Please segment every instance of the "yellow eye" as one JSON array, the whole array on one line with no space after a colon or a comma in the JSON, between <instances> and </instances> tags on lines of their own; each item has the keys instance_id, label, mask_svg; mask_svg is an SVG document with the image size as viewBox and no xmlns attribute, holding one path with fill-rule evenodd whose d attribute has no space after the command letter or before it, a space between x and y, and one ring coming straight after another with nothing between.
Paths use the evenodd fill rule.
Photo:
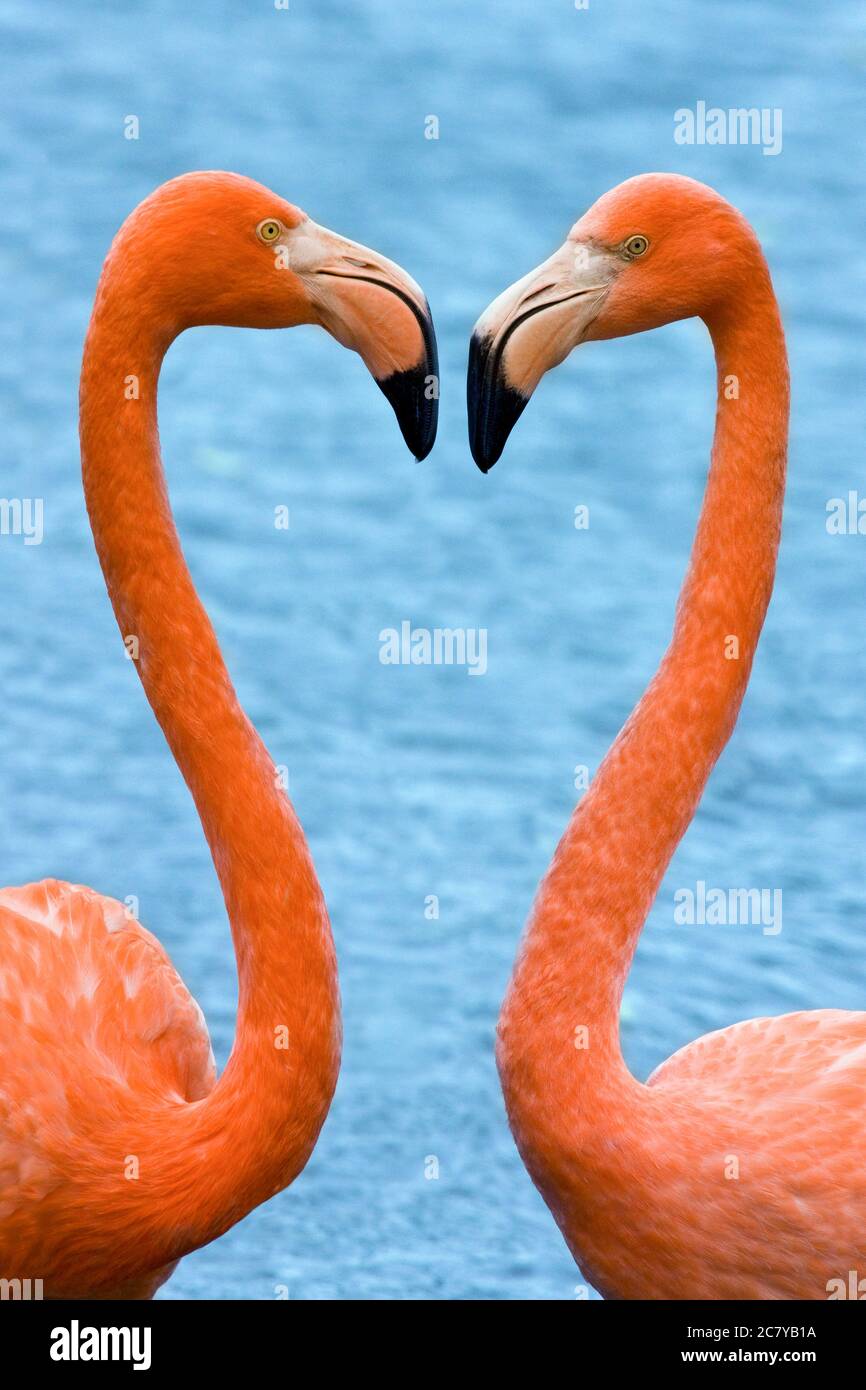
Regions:
<instances>
[{"instance_id":1,"label":"yellow eye","mask_svg":"<svg viewBox=\"0 0 866 1390\"><path fill-rule=\"evenodd\" d=\"M280 236L282 229L281 223L271 217L262 221L258 226L256 230L258 236L264 243L273 243Z\"/></svg>"},{"instance_id":2,"label":"yellow eye","mask_svg":"<svg viewBox=\"0 0 866 1390\"><path fill-rule=\"evenodd\" d=\"M649 246L649 241L645 236L637 234L628 238L623 247L625 254L630 258L638 257L644 254Z\"/></svg>"}]
</instances>

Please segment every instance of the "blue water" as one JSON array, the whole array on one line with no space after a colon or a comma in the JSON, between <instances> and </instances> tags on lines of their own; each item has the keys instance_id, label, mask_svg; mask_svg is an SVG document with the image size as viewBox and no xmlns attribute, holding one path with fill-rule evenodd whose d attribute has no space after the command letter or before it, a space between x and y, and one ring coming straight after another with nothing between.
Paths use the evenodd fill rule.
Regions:
<instances>
[{"instance_id":1,"label":"blue water","mask_svg":"<svg viewBox=\"0 0 866 1390\"><path fill-rule=\"evenodd\" d=\"M794 385L791 479L777 588L743 715L663 888L641 944L624 1003L623 1048L640 1077L694 1035L761 1012L866 1004L864 898L866 694L865 537L827 536L825 502L863 485L866 267L862 193L862 108L866 39L854 8L733 0L723 6L653 3L481 0L292 0L288 13L258 2L39 5L3 2L0 392L4 495L45 498L44 544L0 537L4 601L0 607L0 881L14 883L56 874L139 904L206 1012L220 1065L231 1047L236 991L227 922L196 816L119 642L87 530L77 458L76 395L80 348L103 255L120 220L155 185L188 168L232 168L259 178L324 222L398 259L426 286L440 337L443 399L439 445L415 466L362 363L312 328L279 335L198 329L175 344L164 369L161 428L171 491L187 554L246 706L289 778L328 899L339 952L346 1026L344 1067L332 1111L311 1164L294 1187L182 1264L161 1297L270 1299L285 1284L292 1298L572 1298L580 1278L509 1137L491 1055L495 1017L530 898L574 802L574 765L596 766L662 653L699 506L712 425L712 357L698 324L586 349L543 383L494 473L483 479L466 450L463 378L468 330L493 295L548 254L593 198L634 171L671 168L710 181L749 215L766 246L788 328ZM673 926L673 892L696 883L783 889L783 932ZM378 632L407 619L419 626L487 627L490 671L380 665ZM783 108L784 150L675 145L673 111L696 103ZM291 531L273 530L273 507L290 506ZM588 533L571 522L578 503L591 507ZM127 114L139 115L140 140L122 138ZM440 118L439 141L423 138L428 115ZM424 918L429 894L440 898L439 920ZM429 1155L439 1158L439 1180L424 1178Z\"/></svg>"}]
</instances>

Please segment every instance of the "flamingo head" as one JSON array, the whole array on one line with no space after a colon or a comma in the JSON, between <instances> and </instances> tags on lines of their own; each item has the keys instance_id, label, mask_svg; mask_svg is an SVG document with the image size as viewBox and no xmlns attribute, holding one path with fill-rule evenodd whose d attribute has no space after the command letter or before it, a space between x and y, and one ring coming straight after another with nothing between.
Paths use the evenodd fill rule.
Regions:
<instances>
[{"instance_id":1,"label":"flamingo head","mask_svg":"<svg viewBox=\"0 0 866 1390\"><path fill-rule=\"evenodd\" d=\"M209 324L276 329L309 323L322 326L343 345L358 352L392 406L405 441L419 460L429 453L435 440L438 410L438 371L435 333L427 301L421 288L401 267L376 252L316 224L304 212L247 177L223 172L185 174L161 186L132 213L119 232L108 261L120 262L133 294L163 326L167 341L188 327Z\"/></svg>"},{"instance_id":2,"label":"flamingo head","mask_svg":"<svg viewBox=\"0 0 866 1390\"><path fill-rule=\"evenodd\" d=\"M499 295L478 319L471 340L468 379L470 447L478 467L486 473L499 458L512 429L544 373L561 363L579 343L636 333L697 314L709 320L744 281L743 248L750 248L762 262L756 237L740 214L714 190L692 179L678 175L650 174L634 177L602 196L574 226L563 244L551 257Z\"/></svg>"}]
</instances>

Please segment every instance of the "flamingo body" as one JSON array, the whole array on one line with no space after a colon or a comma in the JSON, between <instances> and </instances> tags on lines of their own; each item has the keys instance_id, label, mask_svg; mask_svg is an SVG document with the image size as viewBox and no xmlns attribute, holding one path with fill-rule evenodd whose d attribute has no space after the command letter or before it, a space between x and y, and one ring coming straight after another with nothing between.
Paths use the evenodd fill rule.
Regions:
<instances>
[{"instance_id":1,"label":"flamingo body","mask_svg":"<svg viewBox=\"0 0 866 1390\"><path fill-rule=\"evenodd\" d=\"M541 1112L550 1103L543 1094L532 1105L523 1068L508 1052L507 1035L499 1050L516 1142L586 1278L607 1298L693 1300L826 1298L835 1280L847 1280L862 1248L866 1179L861 1157L866 1096L866 1014L829 1009L748 1020L697 1039L663 1062L644 1087L628 1075L593 1105L591 1125L583 1117L579 1090L560 1098L565 1114L553 1127ZM572 1142L565 1142L571 1117Z\"/></svg>"},{"instance_id":2,"label":"flamingo body","mask_svg":"<svg viewBox=\"0 0 866 1390\"><path fill-rule=\"evenodd\" d=\"M0 1082L0 1267L34 1270L56 1297L64 1292L69 1252L61 1231L73 1239L94 1169L104 1162L102 1152L88 1144L88 1137L116 1130L118 1116L139 1109L145 1096L155 1109L202 1100L215 1082L214 1059L204 1018L158 940L138 923L121 904L86 887L48 880L0 891L0 981L0 1034L4 1039L4 1069ZM170 1267L147 1276L129 1295L148 1296L170 1271ZM101 1217L108 1224L111 1218L103 1203ZM132 1164L128 1181L136 1181Z\"/></svg>"}]
</instances>

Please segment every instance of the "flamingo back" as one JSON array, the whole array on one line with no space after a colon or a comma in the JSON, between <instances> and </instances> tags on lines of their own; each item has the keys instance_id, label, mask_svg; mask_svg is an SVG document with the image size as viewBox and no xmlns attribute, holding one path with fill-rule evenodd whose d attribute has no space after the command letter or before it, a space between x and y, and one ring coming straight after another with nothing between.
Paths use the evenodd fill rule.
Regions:
<instances>
[{"instance_id":1,"label":"flamingo back","mask_svg":"<svg viewBox=\"0 0 866 1390\"><path fill-rule=\"evenodd\" d=\"M215 1083L214 1059L204 1018L159 942L121 904L86 887L50 880L0 891L0 1219L5 1220L29 1203L38 1204L63 1180L63 1153L111 1123L130 1103L196 1101L207 1095Z\"/></svg>"}]
</instances>

